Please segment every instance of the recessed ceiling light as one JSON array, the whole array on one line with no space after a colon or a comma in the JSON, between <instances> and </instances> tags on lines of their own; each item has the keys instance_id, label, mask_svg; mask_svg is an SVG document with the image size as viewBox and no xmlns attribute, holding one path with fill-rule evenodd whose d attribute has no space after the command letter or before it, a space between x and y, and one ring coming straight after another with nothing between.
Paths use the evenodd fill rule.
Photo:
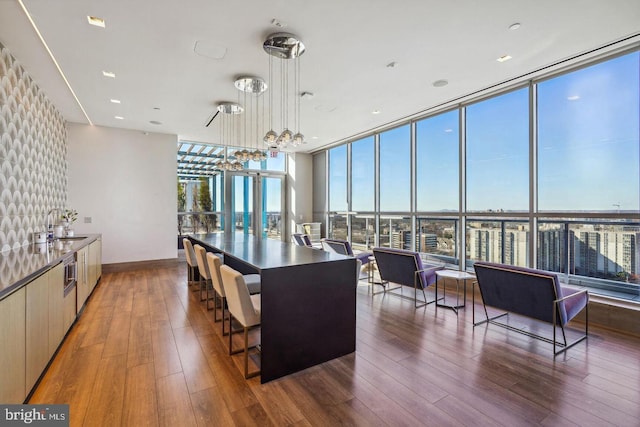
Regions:
<instances>
[{"instance_id":1,"label":"recessed ceiling light","mask_svg":"<svg viewBox=\"0 0 640 427\"><path fill-rule=\"evenodd\" d=\"M149 123L156 125L161 125L162 123L158 121L154 120L150 121Z\"/></svg>"},{"instance_id":2,"label":"recessed ceiling light","mask_svg":"<svg viewBox=\"0 0 640 427\"><path fill-rule=\"evenodd\" d=\"M505 62L513 58L509 55L504 55L498 58L497 57L497 61L503 63L501 62Z\"/></svg>"},{"instance_id":3,"label":"recessed ceiling light","mask_svg":"<svg viewBox=\"0 0 640 427\"><path fill-rule=\"evenodd\" d=\"M125 118L121 116L114 116L115 119L122 120Z\"/></svg>"},{"instance_id":4,"label":"recessed ceiling light","mask_svg":"<svg viewBox=\"0 0 640 427\"><path fill-rule=\"evenodd\" d=\"M312 139L315 140L316 140L320 138L317 136L312 136Z\"/></svg>"},{"instance_id":5,"label":"recessed ceiling light","mask_svg":"<svg viewBox=\"0 0 640 427\"><path fill-rule=\"evenodd\" d=\"M376 115L381 113L381 111L379 110L374 110L373 109L372 114L376 114Z\"/></svg>"},{"instance_id":6,"label":"recessed ceiling light","mask_svg":"<svg viewBox=\"0 0 640 427\"><path fill-rule=\"evenodd\" d=\"M88 22L90 24L98 27L105 28L105 23L104 19L98 17L92 16L87 16Z\"/></svg>"},{"instance_id":7,"label":"recessed ceiling light","mask_svg":"<svg viewBox=\"0 0 640 427\"><path fill-rule=\"evenodd\" d=\"M110 99L110 102L116 104L120 104L121 102L120 100L116 99Z\"/></svg>"},{"instance_id":8,"label":"recessed ceiling light","mask_svg":"<svg viewBox=\"0 0 640 427\"><path fill-rule=\"evenodd\" d=\"M578 95L573 95L566 98L570 101L574 101L580 99L580 96Z\"/></svg>"},{"instance_id":9,"label":"recessed ceiling light","mask_svg":"<svg viewBox=\"0 0 640 427\"><path fill-rule=\"evenodd\" d=\"M115 78L116 77L115 73L108 71L102 71L103 76L111 78Z\"/></svg>"},{"instance_id":10,"label":"recessed ceiling light","mask_svg":"<svg viewBox=\"0 0 640 427\"><path fill-rule=\"evenodd\" d=\"M510 31L511 30L516 30L520 28L521 26L521 24L519 23L515 23L513 24L508 27Z\"/></svg>"},{"instance_id":11,"label":"recessed ceiling light","mask_svg":"<svg viewBox=\"0 0 640 427\"><path fill-rule=\"evenodd\" d=\"M432 83L433 86L436 87L443 87L447 85L448 83L448 81L443 79L439 80L437 80Z\"/></svg>"}]
</instances>

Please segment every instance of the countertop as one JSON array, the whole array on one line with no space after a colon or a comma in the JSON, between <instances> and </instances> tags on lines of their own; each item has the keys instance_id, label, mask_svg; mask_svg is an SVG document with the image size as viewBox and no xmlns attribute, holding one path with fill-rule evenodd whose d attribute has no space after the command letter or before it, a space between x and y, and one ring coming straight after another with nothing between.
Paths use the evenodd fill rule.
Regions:
<instances>
[{"instance_id":1,"label":"countertop","mask_svg":"<svg viewBox=\"0 0 640 427\"><path fill-rule=\"evenodd\" d=\"M258 239L251 235L246 235L242 233L212 233L210 234L196 234L189 236L195 241L225 253L255 267L258 271L289 266L319 263L353 258L347 256L324 251L271 239Z\"/></svg>"},{"instance_id":2,"label":"countertop","mask_svg":"<svg viewBox=\"0 0 640 427\"><path fill-rule=\"evenodd\" d=\"M34 244L7 251L0 252L0 300L9 295L59 263L66 257L99 239L101 234L75 235L72 240L59 239L49 243Z\"/></svg>"}]
</instances>

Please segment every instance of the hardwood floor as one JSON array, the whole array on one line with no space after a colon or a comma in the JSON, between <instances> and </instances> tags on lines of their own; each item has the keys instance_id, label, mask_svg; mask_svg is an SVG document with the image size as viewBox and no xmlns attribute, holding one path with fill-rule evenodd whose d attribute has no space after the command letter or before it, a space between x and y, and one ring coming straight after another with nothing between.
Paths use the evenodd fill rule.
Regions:
<instances>
[{"instance_id":1,"label":"hardwood floor","mask_svg":"<svg viewBox=\"0 0 640 427\"><path fill-rule=\"evenodd\" d=\"M189 425L330 426L338 425L389 426L417 425L440 426L451 425L640 426L640 338L592 326L589 339L554 359L549 344L491 325L472 328L470 301L457 317L451 310L430 306L415 310L412 302L388 295L370 295L365 285L357 289L357 352L261 386L259 378L243 380L241 355L230 357L218 323L213 323L213 312L207 312L198 295L187 288L185 266L104 274L79 321L73 327L32 397L30 403L70 403L71 425L100 426Z\"/></svg>"}]
</instances>

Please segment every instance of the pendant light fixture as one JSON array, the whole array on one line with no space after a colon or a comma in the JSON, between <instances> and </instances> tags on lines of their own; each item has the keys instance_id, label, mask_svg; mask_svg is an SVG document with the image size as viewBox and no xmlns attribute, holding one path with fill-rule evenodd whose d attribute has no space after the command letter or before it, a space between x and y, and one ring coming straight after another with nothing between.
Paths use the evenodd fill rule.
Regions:
<instances>
[{"instance_id":1,"label":"pendant light fixture","mask_svg":"<svg viewBox=\"0 0 640 427\"><path fill-rule=\"evenodd\" d=\"M215 167L221 170L243 170L243 164L237 160L231 161L229 158L228 147L234 143L234 135L238 120L237 116L242 113L243 113L244 109L240 104L228 102L218 104L217 110L221 113L220 136L220 143L225 147L224 152L224 159L216 162Z\"/></svg>"},{"instance_id":2,"label":"pendant light fixture","mask_svg":"<svg viewBox=\"0 0 640 427\"><path fill-rule=\"evenodd\" d=\"M261 77L241 76L233 83L239 91L243 92L245 109L244 126L244 131L242 137L244 149L235 154L243 161L259 161L266 160L266 153L258 148L258 143L261 136L260 126L261 122L260 111L260 99L268 87L265 81Z\"/></svg>"},{"instance_id":3,"label":"pendant light fixture","mask_svg":"<svg viewBox=\"0 0 640 427\"><path fill-rule=\"evenodd\" d=\"M299 58L305 51L305 46L295 35L288 33L276 33L269 36L263 43L263 48L269 56L269 85L271 89L269 93L269 107L270 129L264 136L263 141L272 149L286 148L289 143L295 147L304 142L304 137L300 131L300 106L299 102L300 92L300 75ZM279 74L280 114L281 131L279 133L274 130L274 70L273 57L279 61ZM293 104L292 108L294 117L295 135L290 129L289 104ZM293 63L294 77L292 83L289 74L289 63ZM293 94L293 102L290 101Z\"/></svg>"}]
</instances>

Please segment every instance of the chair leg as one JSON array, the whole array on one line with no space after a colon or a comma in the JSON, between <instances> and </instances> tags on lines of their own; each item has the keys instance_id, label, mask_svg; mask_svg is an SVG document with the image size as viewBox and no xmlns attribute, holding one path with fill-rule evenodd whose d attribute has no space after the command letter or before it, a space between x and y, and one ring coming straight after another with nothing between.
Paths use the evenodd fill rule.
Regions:
<instances>
[{"instance_id":1,"label":"chair leg","mask_svg":"<svg viewBox=\"0 0 640 427\"><path fill-rule=\"evenodd\" d=\"M214 289L213 288L212 284L207 283L207 294L206 305L207 311L209 311L215 309L215 300L216 293ZM214 302L214 307L212 308L211 309L209 302L213 299ZM213 294L213 298L211 296L210 298L210 290ZM214 321L215 319L215 311L214 313Z\"/></svg>"},{"instance_id":2,"label":"chair leg","mask_svg":"<svg viewBox=\"0 0 640 427\"><path fill-rule=\"evenodd\" d=\"M225 320L223 319L219 319L218 316L218 298L219 296L217 292L214 292L214 322L218 322L221 320ZM224 321L223 323L223 330L224 328Z\"/></svg>"},{"instance_id":3,"label":"chair leg","mask_svg":"<svg viewBox=\"0 0 640 427\"><path fill-rule=\"evenodd\" d=\"M244 350L242 349L238 349L234 350L233 348L232 337L233 333L241 330L235 331L233 331L232 326L232 319L233 317L230 312L228 317L229 321L229 330L228 334L229 338L229 355L232 355L240 353ZM224 319L223 322L224 324Z\"/></svg>"},{"instance_id":4,"label":"chair leg","mask_svg":"<svg viewBox=\"0 0 640 427\"><path fill-rule=\"evenodd\" d=\"M244 378L247 379L260 375L261 371L259 370L256 371L250 374L249 375L248 368L248 354L249 350L248 343L248 334L249 328L245 327L244 328Z\"/></svg>"},{"instance_id":5,"label":"chair leg","mask_svg":"<svg viewBox=\"0 0 640 427\"><path fill-rule=\"evenodd\" d=\"M246 380L248 377L248 328L244 326L244 376Z\"/></svg>"},{"instance_id":6,"label":"chair leg","mask_svg":"<svg viewBox=\"0 0 640 427\"><path fill-rule=\"evenodd\" d=\"M203 291L206 290L207 285L206 280L201 277L200 284L200 302L205 301L205 298L203 298Z\"/></svg>"},{"instance_id":7,"label":"chair leg","mask_svg":"<svg viewBox=\"0 0 640 427\"><path fill-rule=\"evenodd\" d=\"M244 379L247 380L250 378L257 377L261 373L260 369L254 372L249 373L249 329L245 325L244 330Z\"/></svg>"}]
</instances>

